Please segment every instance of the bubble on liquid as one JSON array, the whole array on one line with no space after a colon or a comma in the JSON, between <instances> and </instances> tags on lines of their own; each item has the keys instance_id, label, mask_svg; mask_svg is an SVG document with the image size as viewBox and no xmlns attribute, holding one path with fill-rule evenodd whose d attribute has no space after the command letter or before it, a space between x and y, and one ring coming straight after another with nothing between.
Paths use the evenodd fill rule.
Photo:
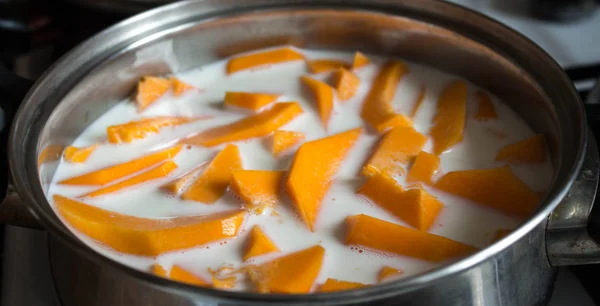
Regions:
<instances>
[{"instance_id":1,"label":"bubble on liquid","mask_svg":"<svg viewBox=\"0 0 600 306\"><path fill-rule=\"evenodd\" d=\"M159 193L160 197L165 198L163 199L171 200L176 199L176 195L169 192L164 192L164 191Z\"/></svg>"},{"instance_id":2,"label":"bubble on liquid","mask_svg":"<svg viewBox=\"0 0 600 306\"><path fill-rule=\"evenodd\" d=\"M368 248L356 245L350 247L350 251L351 250L360 254L368 257L385 258L390 258L394 257L394 255L383 252Z\"/></svg>"},{"instance_id":3,"label":"bubble on liquid","mask_svg":"<svg viewBox=\"0 0 600 306\"><path fill-rule=\"evenodd\" d=\"M373 207L374 205L372 201L366 197L362 195L357 195L356 198L362 203L369 206Z\"/></svg>"}]
</instances>

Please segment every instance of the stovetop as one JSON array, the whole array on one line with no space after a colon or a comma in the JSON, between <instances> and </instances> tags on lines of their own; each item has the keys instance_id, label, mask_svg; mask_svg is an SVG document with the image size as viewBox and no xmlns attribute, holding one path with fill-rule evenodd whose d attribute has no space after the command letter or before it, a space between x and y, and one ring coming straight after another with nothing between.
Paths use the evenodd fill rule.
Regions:
<instances>
[{"instance_id":1,"label":"stovetop","mask_svg":"<svg viewBox=\"0 0 600 306\"><path fill-rule=\"evenodd\" d=\"M11 45L0 47L0 64L15 70L25 77L36 78L58 57L84 39L127 16L127 14L96 11L89 8L77 7L66 1L52 0L0 0L0 41L10 41ZM585 19L570 23L556 23L532 19L523 10L523 0L450 0L481 12L501 21L532 39L547 51L565 68L584 97L600 73L600 11ZM42 231L6 226L3 234L0 226L0 252L1 259L0 306L62 306L53 284L48 251L48 234ZM555 306L573 305L586 306L600 304L600 293L596 290L597 277L600 273L600 265L559 268L554 293L548 305ZM7 17L17 25L22 27L20 31L7 33L1 26ZM21 14L11 14L13 8ZM27 3L35 4L24 9Z\"/></svg>"}]
</instances>

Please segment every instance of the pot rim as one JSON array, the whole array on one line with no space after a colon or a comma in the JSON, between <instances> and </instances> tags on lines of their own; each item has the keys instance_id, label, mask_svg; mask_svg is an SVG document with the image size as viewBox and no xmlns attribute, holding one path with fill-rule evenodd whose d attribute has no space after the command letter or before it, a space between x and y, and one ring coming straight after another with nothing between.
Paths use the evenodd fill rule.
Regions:
<instances>
[{"instance_id":1,"label":"pot rim","mask_svg":"<svg viewBox=\"0 0 600 306\"><path fill-rule=\"evenodd\" d=\"M434 5L445 9L460 10L464 18L476 18L503 29L538 51L551 68L559 72L563 83L570 88L574 104L575 112L579 113L582 135L577 141L581 145L577 148L576 161L571 168L567 179L562 186L556 186L554 181L542 204L535 214L506 237L469 256L452 263L444 265L425 273L374 286L344 292L282 295L283 294L260 294L248 292L233 292L193 286L165 279L127 266L102 255L86 245L68 230L55 214L51 215L40 207L50 205L42 189L37 168L33 171L21 144L26 142L31 135L25 114L36 111L43 102L38 95L44 97L44 93L39 92L50 78L59 73L63 66L71 64L87 47L91 46L103 36L107 37L119 32L142 20L150 20L180 10L197 3L207 2L212 0L191 0L169 4L131 17L112 26L93 36L70 51L53 64L37 81L24 99L11 128L9 144L9 161L13 179L19 193L45 228L79 253L99 264L106 265L126 273L141 281L164 290L180 294L224 301L243 301L251 303L263 303L267 302L293 304L300 304L310 302L325 302L329 304L341 304L350 301L357 302L404 293L426 285L430 282L454 275L470 268L490 258L506 249L545 220L567 193L582 165L587 143L587 129L583 107L574 87L557 63L548 54L529 39L497 21L472 10L450 3L432 0L420 1L427 3L419 6ZM286 1L258 0L251 4L260 10L281 9L307 4L309 9L338 7L342 2L335 0L290 0ZM351 3L343 2L344 9L364 10L366 6L371 8L368 12L392 15L396 14L373 9L373 4L367 6L367 0L356 0ZM374 4L394 5L394 0L377 0ZM219 16L223 13L223 8L216 8L213 13ZM165 29L160 29L150 34L155 34ZM144 39L147 35L136 40ZM405 2L418 2L410 0Z\"/></svg>"}]
</instances>

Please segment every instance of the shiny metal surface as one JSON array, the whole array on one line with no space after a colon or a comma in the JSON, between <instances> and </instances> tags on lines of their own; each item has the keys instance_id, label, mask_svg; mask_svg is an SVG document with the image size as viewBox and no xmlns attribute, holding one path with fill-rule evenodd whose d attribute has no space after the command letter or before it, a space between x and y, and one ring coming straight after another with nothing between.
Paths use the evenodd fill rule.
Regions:
<instances>
[{"instance_id":1,"label":"shiny metal surface","mask_svg":"<svg viewBox=\"0 0 600 306\"><path fill-rule=\"evenodd\" d=\"M48 260L48 234L46 231L36 230L12 226L5 226L2 264L2 270L0 282L1 286L0 305L7 306L65 306L60 304L55 290Z\"/></svg>"},{"instance_id":2,"label":"shiny metal surface","mask_svg":"<svg viewBox=\"0 0 600 306\"><path fill-rule=\"evenodd\" d=\"M286 1L264 0L206 0L177 3L136 16L101 33L78 47L58 62L36 84L26 98L13 125L9 151L14 180L20 195L61 246L53 249L61 252L54 265L79 263L82 268L70 273L57 268L54 273L65 273L57 285L68 290L74 286L84 292L99 290L95 298L112 305L142 304L163 301L167 304L190 303L320 305L354 304L359 302L416 305L535 305L546 303L556 270L549 265L545 242L546 218L568 192L583 163L587 129L582 105L574 88L559 66L544 52L524 37L483 16L442 1L392 0L290 0ZM221 58L224 54L285 41L312 48L360 50L371 53L403 57L460 75L486 88L505 100L538 131L545 133L556 170L556 177L538 212L507 237L469 257L435 270L399 281L348 292L306 295L266 295L226 292L176 283L113 262L88 248L66 229L47 202L44 191L55 171L51 162L38 169L37 159L40 151L50 145L63 146L69 144L86 126L131 92L142 75L176 72ZM73 305L90 304L75 299ZM145 293L154 297L150 300L144 299ZM116 284L128 290L115 290Z\"/></svg>"},{"instance_id":3,"label":"shiny metal surface","mask_svg":"<svg viewBox=\"0 0 600 306\"><path fill-rule=\"evenodd\" d=\"M162 5L172 2L174 2L177 0L100 0L102 1L94 0L68 0L79 5L88 7L112 12L123 13L138 13Z\"/></svg>"},{"instance_id":4,"label":"shiny metal surface","mask_svg":"<svg viewBox=\"0 0 600 306\"><path fill-rule=\"evenodd\" d=\"M571 189L560 204L556 208L549 217L546 238L548 257L551 265L556 266L597 263L600 263L600 244L589 235L588 228L588 223L596 195L599 180L600 164L598 156L598 148L594 136L590 134L588 138L587 155L580 173L573 184Z\"/></svg>"}]
</instances>

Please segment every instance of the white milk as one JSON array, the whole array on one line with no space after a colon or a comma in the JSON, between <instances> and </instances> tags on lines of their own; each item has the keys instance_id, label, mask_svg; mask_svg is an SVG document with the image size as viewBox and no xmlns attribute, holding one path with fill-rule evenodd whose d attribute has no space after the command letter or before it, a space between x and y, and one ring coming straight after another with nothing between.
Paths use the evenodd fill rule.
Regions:
<instances>
[{"instance_id":1,"label":"white milk","mask_svg":"<svg viewBox=\"0 0 600 306\"><path fill-rule=\"evenodd\" d=\"M84 164L60 163L48 195L58 194L75 197L95 188L55 185L58 181L145 155L148 151L169 146L174 140L204 129L233 122L248 115L240 110L223 109L223 98L226 91L272 92L282 94L278 101L297 101L306 112L281 129L305 132L307 142L364 125L359 115L362 103L384 59L371 57L374 64L359 69L356 73L362 81L355 97L343 104L336 101L327 132L323 128L311 96L301 90L299 77L308 74L305 63L300 61L226 75L224 60L176 76L197 88L176 98L169 92L143 112L138 114L135 104L130 101L122 102L90 125L72 145L80 147L106 141L106 126L159 115L205 116L214 115L211 119L201 120L183 126L162 129L160 133L129 144L102 144ZM343 162L333 185L324 199L314 232L310 232L299 219L286 195L276 209L279 216L249 214L237 238L150 258L125 255L106 248L86 237L79 235L88 244L102 254L133 267L147 271L152 263L158 263L168 268L176 263L209 280L207 269L230 265L234 267L242 267L242 249L250 228L258 223L283 252L256 258L252 263L259 263L318 243L326 249L324 265L315 284L319 284L330 278L375 284L378 271L385 265L403 269L403 277L420 273L440 265L408 257L352 248L343 244L344 220L347 216L361 213L406 226L404 222L355 194L355 189L365 181L357 174L380 136L365 133L359 139ZM160 218L217 212L239 207L241 202L229 193L211 206L164 195L157 187L203 162L209 161L223 146L213 148L191 147L183 150L174 159L179 167L170 177L145 184L126 191L87 201L91 205L125 214L149 218ZM492 97L499 118L485 122L473 120L476 104L473 95L477 87L469 83L468 119L463 141L441 156L441 169L437 177L450 171L501 166L494 159L498 148L535 135L525 122L503 103ZM427 187L429 192L438 197L445 206L429 232L482 248L491 243L495 230L514 228L521 221L461 199ZM427 136L436 108L438 97L443 87L455 77L421 65L407 63L411 71L399 83L393 103L398 112L408 114L415 103L422 84L426 86L426 95L415 119L415 128ZM237 142L245 169L288 170L293 152L277 159L270 153L270 137ZM541 165L519 165L513 167L518 176L536 191L545 191L554 175L552 167L548 161ZM349 53L302 50L308 59L342 59L351 62L353 54ZM493 131L500 131L507 136L498 140ZM319 80L330 76L326 73L311 76ZM243 282L239 282L238 291L247 287ZM404 177L398 177L399 182L405 185ZM430 141L424 150L432 150Z\"/></svg>"}]
</instances>

